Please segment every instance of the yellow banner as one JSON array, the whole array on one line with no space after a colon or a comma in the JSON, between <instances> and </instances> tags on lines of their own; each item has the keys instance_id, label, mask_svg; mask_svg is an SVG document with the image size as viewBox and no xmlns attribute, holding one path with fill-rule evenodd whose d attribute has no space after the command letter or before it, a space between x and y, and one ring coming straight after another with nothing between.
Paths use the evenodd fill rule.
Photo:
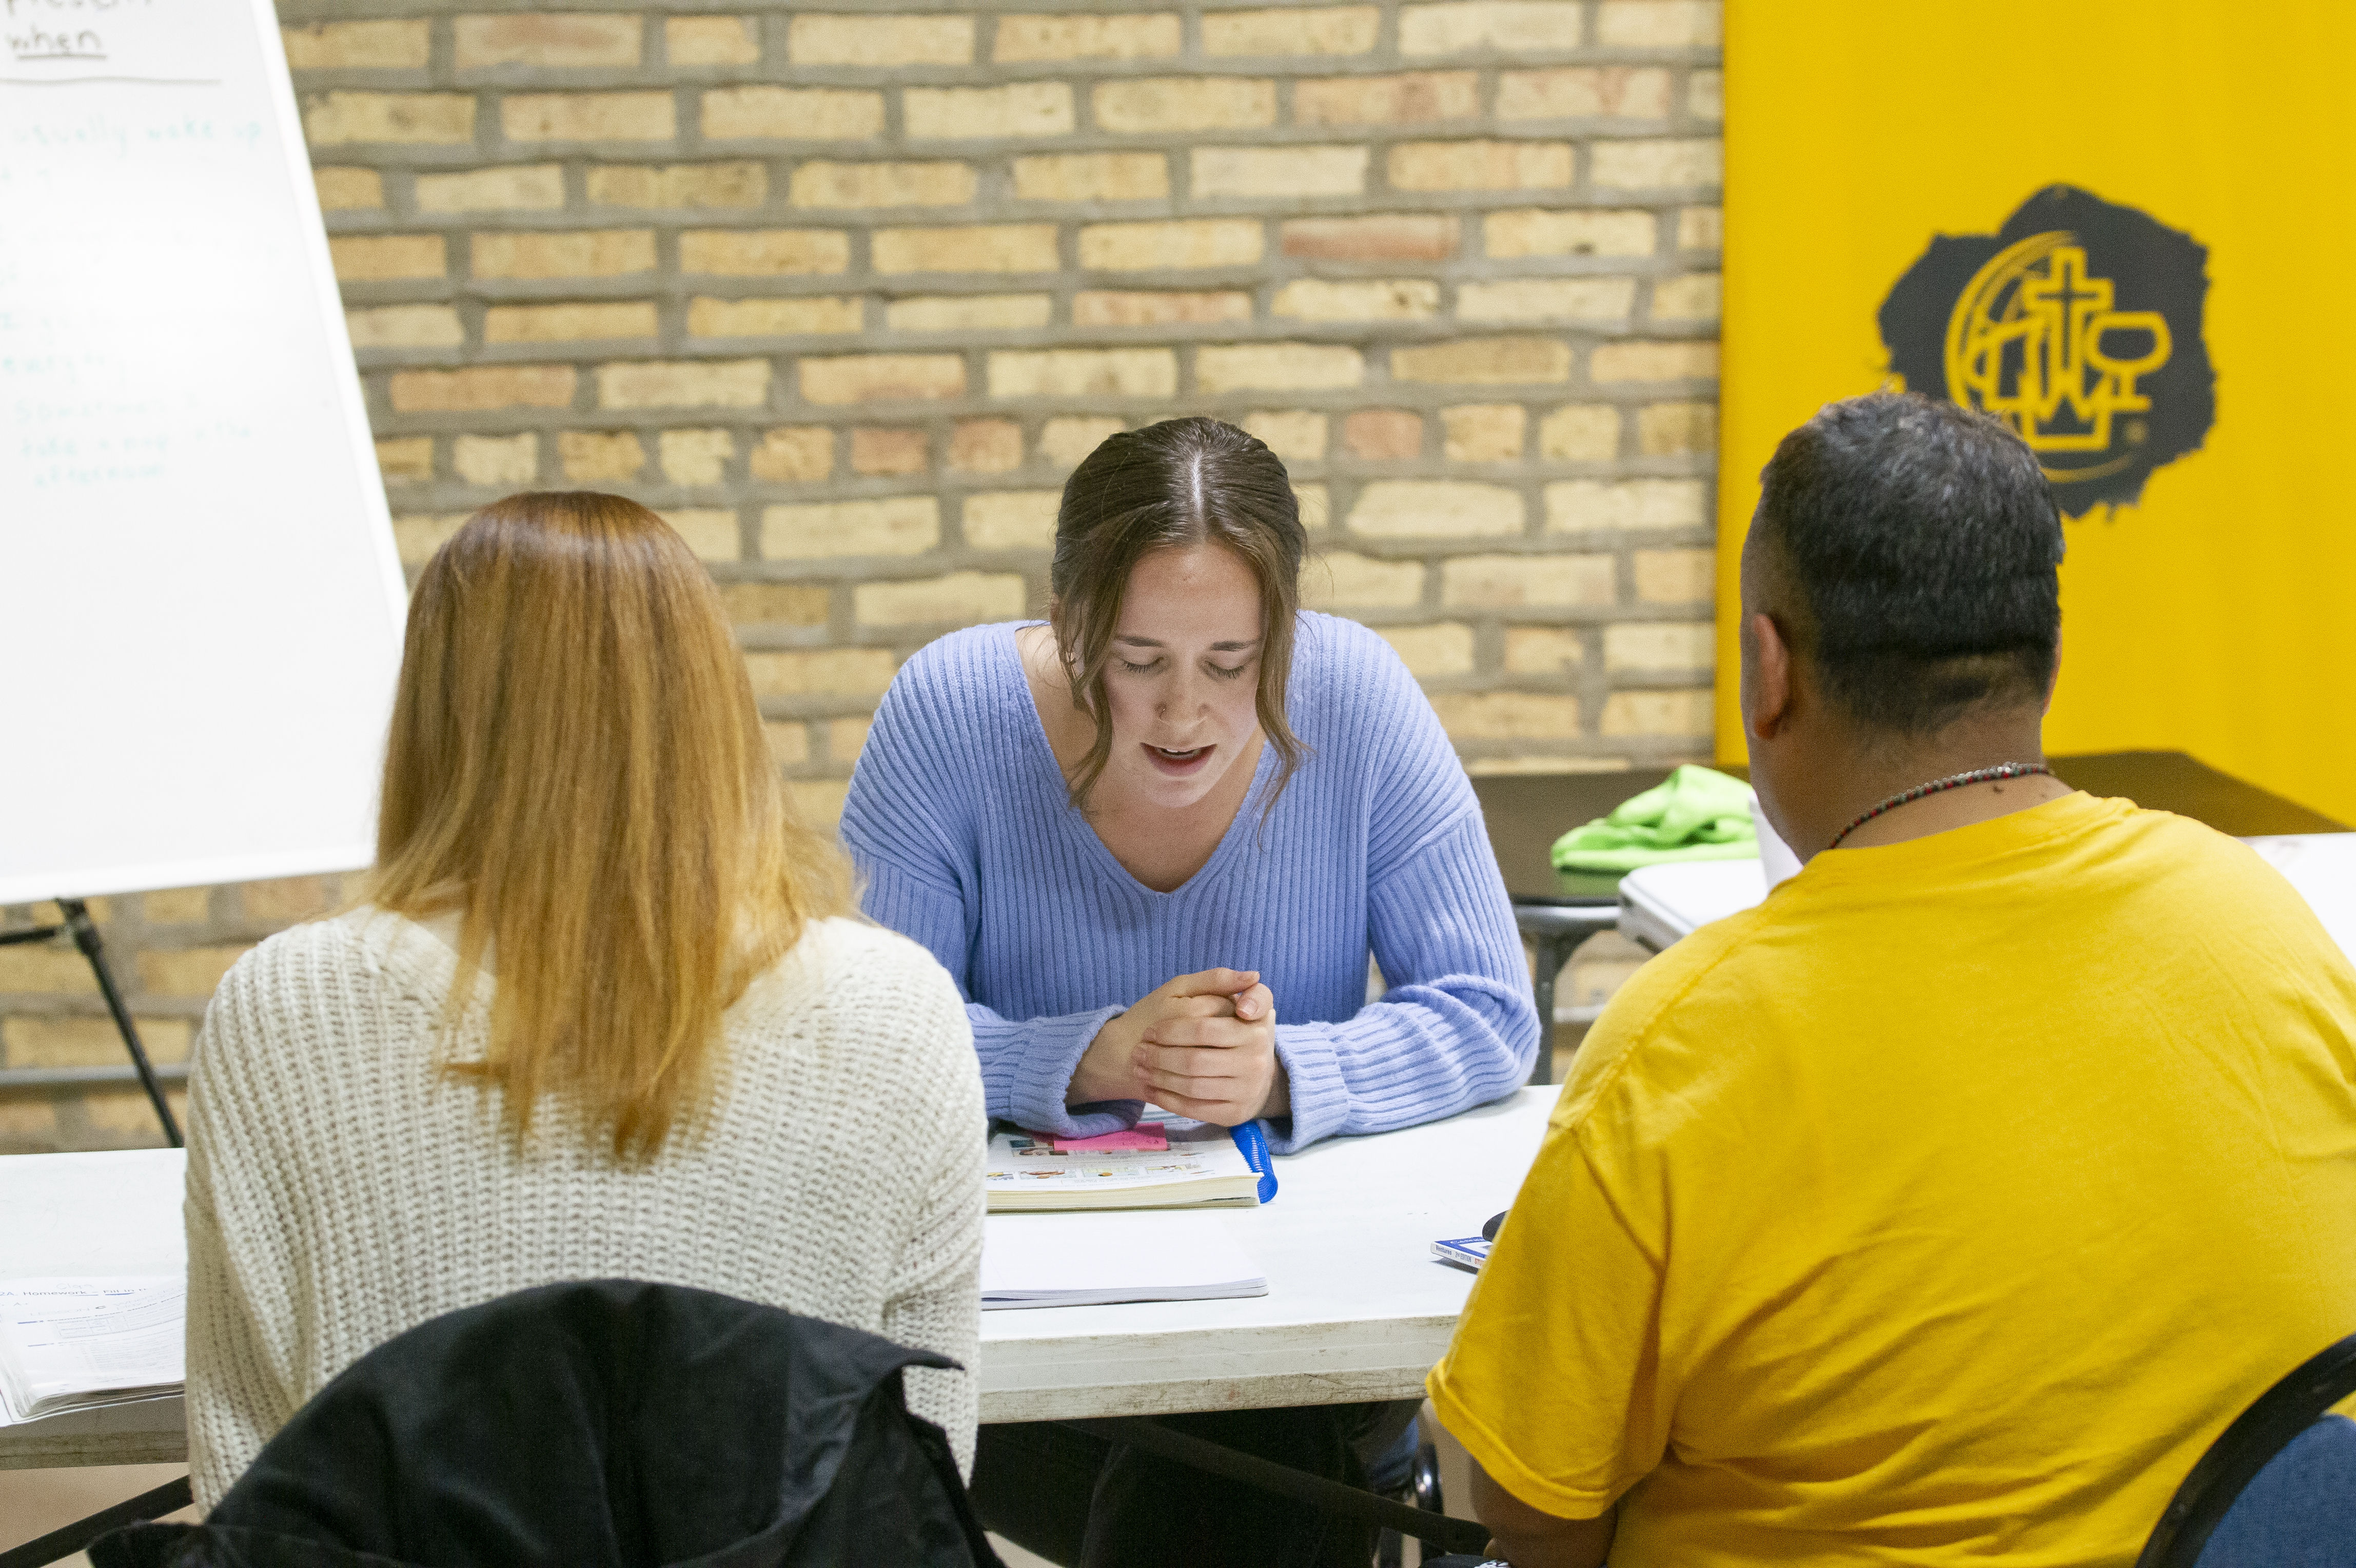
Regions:
<instances>
[{"instance_id":1,"label":"yellow banner","mask_svg":"<svg viewBox=\"0 0 2356 1568\"><path fill-rule=\"evenodd\" d=\"M2343 820L2356 822L2356 518L2349 461L2356 402L2356 206L2347 189L2356 143L2344 106L2346 71L2356 56L2356 3L2286 0L2254 8L2182 0L1727 0L1728 154L1720 491L1719 754L1745 756L1735 694L1738 553L1774 442L1828 400L1892 384L1969 403L2008 420L2039 452L2067 519L2062 675L2046 736L2053 752L2176 749Z\"/></svg>"}]
</instances>

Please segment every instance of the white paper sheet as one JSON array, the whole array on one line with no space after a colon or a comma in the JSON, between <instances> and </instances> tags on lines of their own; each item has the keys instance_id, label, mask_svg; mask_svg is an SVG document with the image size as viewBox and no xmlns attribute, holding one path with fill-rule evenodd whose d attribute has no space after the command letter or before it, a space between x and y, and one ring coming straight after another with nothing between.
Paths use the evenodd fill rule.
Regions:
<instances>
[{"instance_id":1,"label":"white paper sheet","mask_svg":"<svg viewBox=\"0 0 2356 1568\"><path fill-rule=\"evenodd\" d=\"M1119 1302L1206 1299L1267 1294L1266 1277L1232 1236L1222 1215L1202 1211L991 1215L986 1219L981 1285L984 1310L1024 1306L1099 1305Z\"/></svg>"},{"instance_id":2,"label":"white paper sheet","mask_svg":"<svg viewBox=\"0 0 2356 1568\"><path fill-rule=\"evenodd\" d=\"M186 1284L177 1275L37 1278L0 1283L0 1414L12 1423L48 1413L152 1395L184 1382Z\"/></svg>"}]
</instances>

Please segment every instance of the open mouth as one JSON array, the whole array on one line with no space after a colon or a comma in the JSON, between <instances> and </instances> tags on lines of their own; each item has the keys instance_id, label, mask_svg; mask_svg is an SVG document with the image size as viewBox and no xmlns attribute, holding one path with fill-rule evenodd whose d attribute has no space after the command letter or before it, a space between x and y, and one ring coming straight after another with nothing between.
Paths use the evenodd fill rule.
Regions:
<instances>
[{"instance_id":1,"label":"open mouth","mask_svg":"<svg viewBox=\"0 0 2356 1568\"><path fill-rule=\"evenodd\" d=\"M1157 769L1168 774L1186 774L1196 770L1208 759L1215 748L1209 745L1184 749L1164 747L1149 744L1143 747Z\"/></svg>"}]
</instances>

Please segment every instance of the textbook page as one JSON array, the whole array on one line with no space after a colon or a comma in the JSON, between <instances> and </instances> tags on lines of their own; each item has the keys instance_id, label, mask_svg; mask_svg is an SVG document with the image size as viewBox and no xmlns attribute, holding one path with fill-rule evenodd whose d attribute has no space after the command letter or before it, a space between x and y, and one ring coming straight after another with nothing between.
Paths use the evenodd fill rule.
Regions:
<instances>
[{"instance_id":1,"label":"textbook page","mask_svg":"<svg viewBox=\"0 0 2356 1568\"><path fill-rule=\"evenodd\" d=\"M59 1413L177 1392L184 1383L186 1284L178 1275L48 1278L0 1282L0 1424L13 1424Z\"/></svg>"},{"instance_id":2,"label":"textbook page","mask_svg":"<svg viewBox=\"0 0 2356 1568\"><path fill-rule=\"evenodd\" d=\"M1079 1141L1080 1146L1062 1148L1067 1142L1001 1126L992 1130L984 1179L991 1211L1126 1208L1251 1207L1258 1203L1259 1179L1226 1128L1173 1117L1160 1122L1141 1123L1136 1133L1161 1134L1137 1143L1167 1143L1163 1147L1103 1147L1121 1135Z\"/></svg>"}]
</instances>

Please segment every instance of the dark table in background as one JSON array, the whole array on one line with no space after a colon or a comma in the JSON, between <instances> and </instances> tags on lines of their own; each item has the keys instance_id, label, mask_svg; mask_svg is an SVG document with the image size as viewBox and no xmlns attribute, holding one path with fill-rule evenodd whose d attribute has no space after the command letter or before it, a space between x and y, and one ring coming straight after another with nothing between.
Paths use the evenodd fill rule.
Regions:
<instances>
[{"instance_id":1,"label":"dark table in background","mask_svg":"<svg viewBox=\"0 0 2356 1568\"><path fill-rule=\"evenodd\" d=\"M1553 992L1558 971L1586 937L1617 926L1617 876L1558 873L1551 865L1550 846L1564 832L1605 814L1622 800L1666 779L1668 770L1656 768L1598 773L1478 776L1472 780L1522 932L1536 949L1536 988L1541 1042L1532 1082L1553 1080ZM2052 757L2050 762L2062 781L2097 796L2125 796L2143 806L2187 816L2236 837L2346 831L2343 823L2176 752L2143 751ZM1747 769L1730 766L1722 770L1741 776Z\"/></svg>"}]
</instances>

